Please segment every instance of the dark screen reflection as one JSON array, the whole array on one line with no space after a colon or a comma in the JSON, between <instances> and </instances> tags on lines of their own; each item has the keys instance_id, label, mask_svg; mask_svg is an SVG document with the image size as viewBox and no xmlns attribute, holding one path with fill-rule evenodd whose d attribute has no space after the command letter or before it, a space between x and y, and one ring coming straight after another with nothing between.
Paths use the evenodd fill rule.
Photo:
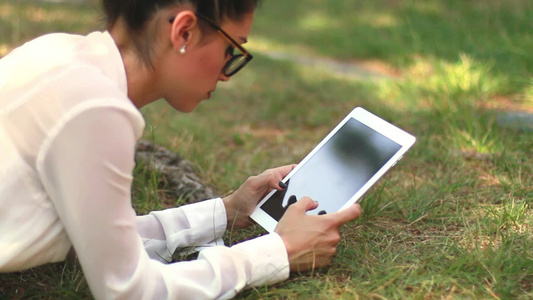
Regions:
<instances>
[{"instance_id":1,"label":"dark screen reflection","mask_svg":"<svg viewBox=\"0 0 533 300\"><path fill-rule=\"evenodd\" d=\"M298 199L307 196L319 202L319 207L308 213L316 214L320 211L333 212L337 211L380 169L384 166L401 147L400 145L358 121L351 118L326 144L293 175L287 184L288 188L283 191L276 191L271 198L262 205L262 209L275 219L279 220L286 210L288 199L291 195L295 195Z\"/></svg>"}]
</instances>

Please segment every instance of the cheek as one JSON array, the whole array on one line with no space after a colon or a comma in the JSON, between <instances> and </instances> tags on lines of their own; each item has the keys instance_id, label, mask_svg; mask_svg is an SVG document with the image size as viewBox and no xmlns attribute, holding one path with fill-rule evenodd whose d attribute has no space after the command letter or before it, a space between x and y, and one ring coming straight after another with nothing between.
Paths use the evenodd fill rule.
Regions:
<instances>
[{"instance_id":1,"label":"cheek","mask_svg":"<svg viewBox=\"0 0 533 300\"><path fill-rule=\"evenodd\" d=\"M209 57L201 57L193 64L191 64L191 68L186 77L184 81L186 83L184 87L190 90L196 90L203 91L212 88L216 83L219 74L221 69L215 60Z\"/></svg>"},{"instance_id":2,"label":"cheek","mask_svg":"<svg viewBox=\"0 0 533 300\"><path fill-rule=\"evenodd\" d=\"M220 59L206 61L205 68L207 77L208 75L209 80L213 80L217 81L220 76L220 74L224 64L224 61Z\"/></svg>"},{"instance_id":3,"label":"cheek","mask_svg":"<svg viewBox=\"0 0 533 300\"><path fill-rule=\"evenodd\" d=\"M226 58L224 55L224 50L219 47L212 47L212 50L207 51L200 57L199 62L200 67L203 74L211 79L219 77L223 67L226 62Z\"/></svg>"}]
</instances>

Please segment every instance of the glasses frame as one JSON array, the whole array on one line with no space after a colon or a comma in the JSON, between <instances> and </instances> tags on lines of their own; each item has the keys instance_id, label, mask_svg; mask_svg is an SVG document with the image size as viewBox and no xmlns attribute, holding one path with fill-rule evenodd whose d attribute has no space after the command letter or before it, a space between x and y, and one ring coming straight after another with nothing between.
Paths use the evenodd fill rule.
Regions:
<instances>
[{"instance_id":1,"label":"glasses frame","mask_svg":"<svg viewBox=\"0 0 533 300\"><path fill-rule=\"evenodd\" d=\"M238 43L226 32L219 26L208 18L200 14L194 14L199 18L207 22L211 26L229 42L233 46L238 49L242 53L237 55L231 54L231 58L227 61L222 70L223 74L228 77L232 76L238 72L248 64L254 57L242 46ZM230 68L234 62L240 59L242 56L244 59L233 71L229 72ZM170 23L174 23L175 17L171 17L169 20Z\"/></svg>"}]
</instances>

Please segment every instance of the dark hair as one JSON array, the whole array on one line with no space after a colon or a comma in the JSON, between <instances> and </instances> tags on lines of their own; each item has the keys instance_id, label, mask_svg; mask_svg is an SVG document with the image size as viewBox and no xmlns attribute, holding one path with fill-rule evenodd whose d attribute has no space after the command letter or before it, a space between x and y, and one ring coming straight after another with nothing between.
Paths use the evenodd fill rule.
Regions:
<instances>
[{"instance_id":1,"label":"dark hair","mask_svg":"<svg viewBox=\"0 0 533 300\"><path fill-rule=\"evenodd\" d=\"M184 5L188 4L195 8L196 12L204 16L217 23L221 21L226 17L232 20L239 21L243 15L253 11L257 5L258 0L102 0L103 9L107 18L108 26L112 26L121 16L130 30L135 31L142 30L145 24L158 9L165 8L174 5Z\"/></svg>"},{"instance_id":2,"label":"dark hair","mask_svg":"<svg viewBox=\"0 0 533 300\"><path fill-rule=\"evenodd\" d=\"M244 15L254 11L260 0L101 0L107 23L108 30L121 18L123 19L131 36L131 38L140 57L148 66L152 66L152 43L155 36L147 32L147 24L158 10L177 5L188 5L192 6L196 13L201 15L209 19L218 24L227 18L234 21L240 21ZM205 31L208 26L200 20L201 30Z\"/></svg>"}]
</instances>

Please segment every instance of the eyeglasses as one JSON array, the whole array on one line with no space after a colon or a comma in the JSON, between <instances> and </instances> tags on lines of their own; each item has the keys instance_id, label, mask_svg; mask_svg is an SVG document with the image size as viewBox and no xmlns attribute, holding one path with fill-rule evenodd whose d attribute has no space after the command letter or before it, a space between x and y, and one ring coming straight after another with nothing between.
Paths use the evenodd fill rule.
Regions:
<instances>
[{"instance_id":1,"label":"eyeglasses","mask_svg":"<svg viewBox=\"0 0 533 300\"><path fill-rule=\"evenodd\" d=\"M229 77L235 74L243 68L253 59L253 56L243 47L238 43L227 33L215 23L206 17L199 14L196 14L197 17L202 19L215 29L231 44L227 52L231 57L226 63L222 70L223 74L228 77ZM175 17L169 18L169 23L174 23ZM241 53L237 54L233 53L236 47Z\"/></svg>"}]
</instances>

